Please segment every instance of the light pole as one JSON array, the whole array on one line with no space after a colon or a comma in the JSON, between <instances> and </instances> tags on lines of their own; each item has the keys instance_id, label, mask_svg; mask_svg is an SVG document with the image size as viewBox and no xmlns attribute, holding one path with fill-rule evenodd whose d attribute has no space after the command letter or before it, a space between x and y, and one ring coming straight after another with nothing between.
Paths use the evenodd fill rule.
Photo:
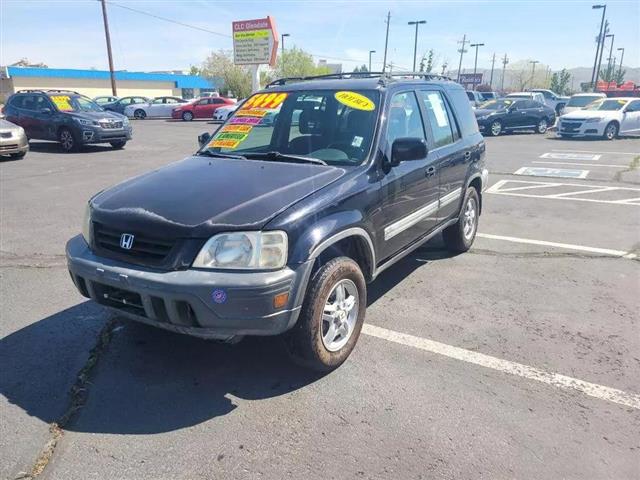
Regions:
<instances>
[{"instance_id":1,"label":"light pole","mask_svg":"<svg viewBox=\"0 0 640 480\"><path fill-rule=\"evenodd\" d=\"M457 42L462 44L462 46L460 50L458 50L460 54L459 64L457 78L457 82L460 83L460 77L463 54L466 53L465 46L467 42L468 44L468 40L466 40L466 34L464 34L463 37L462 41Z\"/></svg>"},{"instance_id":2,"label":"light pole","mask_svg":"<svg viewBox=\"0 0 640 480\"><path fill-rule=\"evenodd\" d=\"M475 80L476 76L477 67L478 49L480 46L484 46L484 43L478 43L474 44L470 44L469 46L473 48L474 46L475 48L475 57L474 64L473 85L474 85L473 90L475 91L477 87Z\"/></svg>"},{"instance_id":3,"label":"light pole","mask_svg":"<svg viewBox=\"0 0 640 480\"><path fill-rule=\"evenodd\" d=\"M283 33L282 35L281 33L281 56L282 72L283 76L286 76L284 70L285 70L284 57L285 49L284 38L289 36L291 35L287 33Z\"/></svg>"},{"instance_id":4,"label":"light pole","mask_svg":"<svg viewBox=\"0 0 640 480\"><path fill-rule=\"evenodd\" d=\"M532 88L534 85L535 66L540 61L534 60L532 61L530 61L528 62L532 64L531 84Z\"/></svg>"},{"instance_id":5,"label":"light pole","mask_svg":"<svg viewBox=\"0 0 640 480\"><path fill-rule=\"evenodd\" d=\"M602 39L602 44L600 49L599 56L598 64L596 72L596 85L597 87L598 78L600 77L602 60L603 53L605 45L605 40L607 36L607 32L609 31L609 25L607 20L605 20L605 24L604 31Z\"/></svg>"},{"instance_id":6,"label":"light pole","mask_svg":"<svg viewBox=\"0 0 640 480\"><path fill-rule=\"evenodd\" d=\"M426 20L418 20L416 21L412 21L408 22L408 25L415 25L415 32L414 49L413 70L415 73L416 69L416 64L417 46L418 30L418 26L421 24L427 24Z\"/></svg>"},{"instance_id":7,"label":"light pole","mask_svg":"<svg viewBox=\"0 0 640 480\"><path fill-rule=\"evenodd\" d=\"M607 77L610 81L610 76L611 64L613 47L615 36L614 34L611 34L606 36L611 37L610 50L607 67Z\"/></svg>"},{"instance_id":8,"label":"light pole","mask_svg":"<svg viewBox=\"0 0 640 480\"><path fill-rule=\"evenodd\" d=\"M502 76L501 81L501 93L504 93L504 83L506 71L506 66L509 62L509 60L506 53L505 54L502 60L503 68Z\"/></svg>"},{"instance_id":9,"label":"light pole","mask_svg":"<svg viewBox=\"0 0 640 480\"><path fill-rule=\"evenodd\" d=\"M389 11L387 15L386 26L385 46L384 50L383 63L383 74L386 70L387 62L387 51L389 34L390 18L391 16Z\"/></svg>"},{"instance_id":10,"label":"light pole","mask_svg":"<svg viewBox=\"0 0 640 480\"><path fill-rule=\"evenodd\" d=\"M370 50L369 53L369 72L373 71L372 70L372 60L371 62L372 54L375 53L377 52L374 50Z\"/></svg>"},{"instance_id":11,"label":"light pole","mask_svg":"<svg viewBox=\"0 0 640 480\"><path fill-rule=\"evenodd\" d=\"M492 59L492 64L490 78L490 88L492 91L492 86L494 70L496 56L494 52Z\"/></svg>"},{"instance_id":12,"label":"light pole","mask_svg":"<svg viewBox=\"0 0 640 480\"><path fill-rule=\"evenodd\" d=\"M622 65L624 57L624 54L625 48L623 47L619 48L617 48L618 51L622 51L621 56L618 73L617 77L621 80L622 72Z\"/></svg>"},{"instance_id":13,"label":"light pole","mask_svg":"<svg viewBox=\"0 0 640 480\"><path fill-rule=\"evenodd\" d=\"M601 42L603 41L603 37L602 39L606 10L606 4L600 4L596 5L592 5L592 9L603 9L602 15L599 35L597 44L591 81L592 91L595 91L597 80L596 69L598 61L598 56Z\"/></svg>"}]
</instances>

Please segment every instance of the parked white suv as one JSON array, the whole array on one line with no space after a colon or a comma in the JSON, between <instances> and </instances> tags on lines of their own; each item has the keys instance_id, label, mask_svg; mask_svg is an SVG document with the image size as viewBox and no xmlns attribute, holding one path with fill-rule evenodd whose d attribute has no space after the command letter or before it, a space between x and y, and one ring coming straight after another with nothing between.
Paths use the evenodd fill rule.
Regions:
<instances>
[{"instance_id":1,"label":"parked white suv","mask_svg":"<svg viewBox=\"0 0 640 480\"><path fill-rule=\"evenodd\" d=\"M602 93L579 93L570 97L569 101L565 106L563 110L563 114L567 114L582 109L591 103L606 97L606 95Z\"/></svg>"},{"instance_id":2,"label":"parked white suv","mask_svg":"<svg viewBox=\"0 0 640 480\"><path fill-rule=\"evenodd\" d=\"M544 98L544 103L549 107L555 110L558 115L562 113L565 106L569 100L569 97L559 95L551 90L545 89L531 89L531 92L534 92L542 94Z\"/></svg>"},{"instance_id":3,"label":"parked white suv","mask_svg":"<svg viewBox=\"0 0 640 480\"><path fill-rule=\"evenodd\" d=\"M625 97L617 97L615 98L606 98L592 103L583 109L561 116L558 123L557 134L563 138L570 137L601 136L607 140L611 140L618 136L631 135L640 135L640 99Z\"/></svg>"}]
</instances>

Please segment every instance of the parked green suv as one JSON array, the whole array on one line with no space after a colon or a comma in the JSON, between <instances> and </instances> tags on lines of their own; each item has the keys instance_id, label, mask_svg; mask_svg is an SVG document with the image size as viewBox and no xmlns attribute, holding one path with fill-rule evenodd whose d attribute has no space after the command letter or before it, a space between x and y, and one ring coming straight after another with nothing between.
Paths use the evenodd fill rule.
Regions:
<instances>
[{"instance_id":1,"label":"parked green suv","mask_svg":"<svg viewBox=\"0 0 640 480\"><path fill-rule=\"evenodd\" d=\"M24 128L26 134L29 139L58 141L65 152L78 151L83 145L90 144L109 143L115 149L123 148L128 140L132 139L132 129L127 118L121 114L106 111L90 99L76 92L65 90L22 90L11 96L8 100L4 110L7 120Z\"/></svg>"}]
</instances>

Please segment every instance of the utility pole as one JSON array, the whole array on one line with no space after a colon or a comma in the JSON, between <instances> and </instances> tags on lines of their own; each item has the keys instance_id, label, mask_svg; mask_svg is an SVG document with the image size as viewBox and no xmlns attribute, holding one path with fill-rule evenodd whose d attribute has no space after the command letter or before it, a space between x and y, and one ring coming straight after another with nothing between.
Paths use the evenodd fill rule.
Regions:
<instances>
[{"instance_id":1,"label":"utility pole","mask_svg":"<svg viewBox=\"0 0 640 480\"><path fill-rule=\"evenodd\" d=\"M387 24L386 31L385 44L383 60L383 72L386 72L387 58L388 41L389 35L389 31L390 19L391 15L389 10L387 17L386 24Z\"/></svg>"},{"instance_id":2,"label":"utility pole","mask_svg":"<svg viewBox=\"0 0 640 480\"><path fill-rule=\"evenodd\" d=\"M610 50L607 67L607 78L610 79L610 74L612 57L612 53L615 35L611 34L612 35L608 35L611 37Z\"/></svg>"},{"instance_id":3,"label":"utility pole","mask_svg":"<svg viewBox=\"0 0 640 480\"><path fill-rule=\"evenodd\" d=\"M503 70L501 82L501 92L504 92L504 83L506 70L506 66L509 62L508 58L506 52L502 60Z\"/></svg>"},{"instance_id":4,"label":"utility pole","mask_svg":"<svg viewBox=\"0 0 640 480\"><path fill-rule=\"evenodd\" d=\"M377 52L374 50L370 50L369 53L369 72L373 71L372 70L372 54Z\"/></svg>"},{"instance_id":5,"label":"utility pole","mask_svg":"<svg viewBox=\"0 0 640 480\"><path fill-rule=\"evenodd\" d=\"M617 48L618 51L622 51L621 56L617 78L616 80L618 79L623 80L621 79L622 75L622 65L624 57L625 48L621 47L622 48Z\"/></svg>"},{"instance_id":6,"label":"utility pole","mask_svg":"<svg viewBox=\"0 0 640 480\"><path fill-rule=\"evenodd\" d=\"M442 68L441 75L444 76L446 68L447 68L448 64L445 62L444 64L443 62Z\"/></svg>"},{"instance_id":7,"label":"utility pole","mask_svg":"<svg viewBox=\"0 0 640 480\"><path fill-rule=\"evenodd\" d=\"M113 96L117 96L115 77L113 62L111 45L107 14L105 0L101 0L101 4L102 10L106 41L110 74L111 87Z\"/></svg>"},{"instance_id":8,"label":"utility pole","mask_svg":"<svg viewBox=\"0 0 640 480\"><path fill-rule=\"evenodd\" d=\"M282 75L285 76L285 64L284 60L285 60L284 56L285 52L285 45L284 38L289 36L291 35L287 33L283 33L282 35L281 33L281 59Z\"/></svg>"},{"instance_id":9,"label":"utility pole","mask_svg":"<svg viewBox=\"0 0 640 480\"><path fill-rule=\"evenodd\" d=\"M457 42L462 44L462 48L458 50L460 53L459 65L457 79L458 84L460 81L460 75L463 56L464 53L466 53L465 47L467 42L468 44L469 42L466 38L466 34L464 34L463 37L462 41Z\"/></svg>"},{"instance_id":10,"label":"utility pole","mask_svg":"<svg viewBox=\"0 0 640 480\"><path fill-rule=\"evenodd\" d=\"M596 73L595 79L596 85L597 87L597 83L600 76L601 66L603 53L605 46L605 40L609 30L609 24L607 20L605 20L605 23L603 35L601 41L602 42L599 54L599 58Z\"/></svg>"},{"instance_id":11,"label":"utility pole","mask_svg":"<svg viewBox=\"0 0 640 480\"><path fill-rule=\"evenodd\" d=\"M528 62L532 64L531 86L532 87L534 87L534 81L535 69L535 65L540 62L536 60L533 60Z\"/></svg>"},{"instance_id":12,"label":"utility pole","mask_svg":"<svg viewBox=\"0 0 640 480\"><path fill-rule=\"evenodd\" d=\"M415 34L414 47L413 66L413 70L411 71L415 72L416 70L416 62L417 48L418 28L420 24L426 24L426 20L417 20L415 21L410 21L409 20L408 25L415 25Z\"/></svg>"},{"instance_id":13,"label":"utility pole","mask_svg":"<svg viewBox=\"0 0 640 480\"><path fill-rule=\"evenodd\" d=\"M598 57L601 43L603 40L603 31L605 19L606 9L606 4L599 5L593 5L591 9L603 9L602 15L599 34L598 38L596 51L593 68L591 81L592 91L595 91L597 82L596 67L597 69Z\"/></svg>"},{"instance_id":14,"label":"utility pole","mask_svg":"<svg viewBox=\"0 0 640 480\"><path fill-rule=\"evenodd\" d=\"M493 53L492 59L492 63L490 77L490 87L492 91L492 84L493 80L494 68L496 57L495 53Z\"/></svg>"},{"instance_id":15,"label":"utility pole","mask_svg":"<svg viewBox=\"0 0 640 480\"><path fill-rule=\"evenodd\" d=\"M615 56L613 58L611 72L608 78L609 78L609 81L616 81L615 78L615 71L617 59Z\"/></svg>"},{"instance_id":16,"label":"utility pole","mask_svg":"<svg viewBox=\"0 0 640 480\"><path fill-rule=\"evenodd\" d=\"M485 46L484 45L483 43L478 43L474 44L470 44L470 47L475 47L475 58L474 62L473 83L473 90L475 91L477 87L477 85L475 81L477 69L478 48L481 46Z\"/></svg>"}]
</instances>

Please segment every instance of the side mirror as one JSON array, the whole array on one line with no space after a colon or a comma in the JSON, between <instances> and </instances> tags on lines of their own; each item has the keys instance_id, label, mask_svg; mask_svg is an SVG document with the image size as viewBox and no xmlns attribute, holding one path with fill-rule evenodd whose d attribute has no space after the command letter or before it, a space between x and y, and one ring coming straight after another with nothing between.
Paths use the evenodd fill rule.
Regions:
<instances>
[{"instance_id":1,"label":"side mirror","mask_svg":"<svg viewBox=\"0 0 640 480\"><path fill-rule=\"evenodd\" d=\"M428 151L425 140L417 137L405 137L401 138L398 138L393 142L391 150L391 165L396 166L405 161L424 159L427 155Z\"/></svg>"},{"instance_id":2,"label":"side mirror","mask_svg":"<svg viewBox=\"0 0 640 480\"><path fill-rule=\"evenodd\" d=\"M45 107L40 110L40 113L47 115L51 114L52 112L53 111L49 108Z\"/></svg>"},{"instance_id":3,"label":"side mirror","mask_svg":"<svg viewBox=\"0 0 640 480\"><path fill-rule=\"evenodd\" d=\"M199 145L202 146L210 140L211 136L212 135L207 132L205 132L197 136Z\"/></svg>"}]
</instances>

